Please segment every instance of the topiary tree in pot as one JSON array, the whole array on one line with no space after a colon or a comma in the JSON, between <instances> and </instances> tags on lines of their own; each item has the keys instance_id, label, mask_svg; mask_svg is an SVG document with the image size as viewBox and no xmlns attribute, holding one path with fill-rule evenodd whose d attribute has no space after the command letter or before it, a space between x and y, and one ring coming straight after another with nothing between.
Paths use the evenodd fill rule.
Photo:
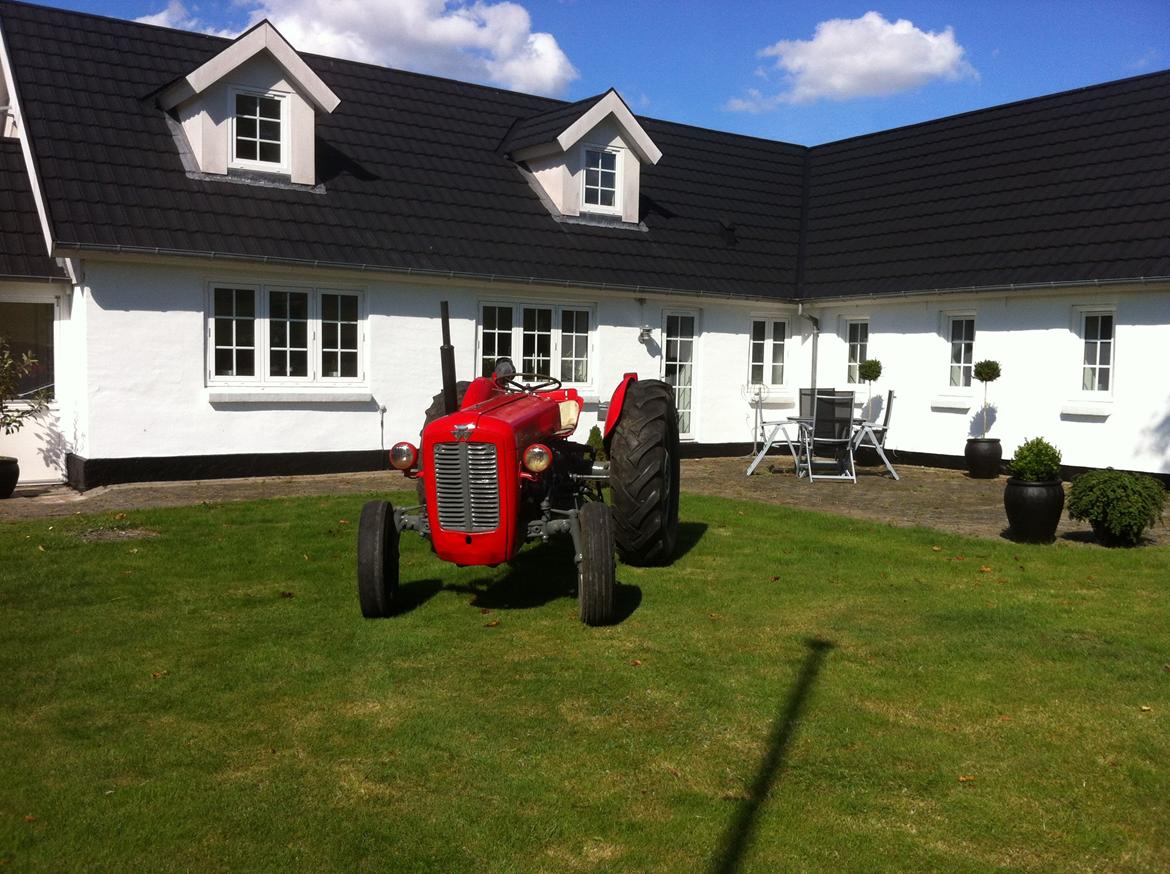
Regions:
<instances>
[{"instance_id":1,"label":"topiary tree in pot","mask_svg":"<svg viewBox=\"0 0 1170 874\"><path fill-rule=\"evenodd\" d=\"M1026 441L1019 446L1009 464L1010 477L1005 487L1004 503L1012 538L1026 542L1051 542L1054 538L1064 505L1065 497L1061 477L1061 452L1042 438L1037 437Z\"/></svg>"},{"instance_id":2,"label":"topiary tree in pot","mask_svg":"<svg viewBox=\"0 0 1170 874\"><path fill-rule=\"evenodd\" d=\"M1166 493L1162 483L1151 476L1107 469L1087 472L1075 478L1070 488L1068 504L1070 518L1089 521L1097 541L1107 546L1134 546L1139 543L1145 529L1161 520Z\"/></svg>"},{"instance_id":3,"label":"topiary tree in pot","mask_svg":"<svg viewBox=\"0 0 1170 874\"><path fill-rule=\"evenodd\" d=\"M19 356L13 355L8 340L0 335L0 431L5 435L12 435L21 429L27 421L41 414L47 406L47 400L42 393L25 398L18 395L19 382L36 367L37 360L27 352ZM19 464L15 457L0 455L0 499L10 497L19 479Z\"/></svg>"},{"instance_id":4,"label":"topiary tree in pot","mask_svg":"<svg viewBox=\"0 0 1170 874\"><path fill-rule=\"evenodd\" d=\"M865 417L868 418L870 413L870 407L872 400L872 383L880 378L882 371L882 366L880 361L876 359L866 359L859 364L858 369L858 378L867 383L867 399L865 409Z\"/></svg>"},{"instance_id":5,"label":"topiary tree in pot","mask_svg":"<svg viewBox=\"0 0 1170 874\"><path fill-rule=\"evenodd\" d=\"M1000 472L1002 457L1002 449L999 438L987 438L989 405L987 399L989 383L998 379L1002 375L999 363L992 360L985 360L975 363L973 369L973 377L984 385L984 397L981 409L981 436L968 438L964 455L969 475L975 478L997 478Z\"/></svg>"}]
</instances>

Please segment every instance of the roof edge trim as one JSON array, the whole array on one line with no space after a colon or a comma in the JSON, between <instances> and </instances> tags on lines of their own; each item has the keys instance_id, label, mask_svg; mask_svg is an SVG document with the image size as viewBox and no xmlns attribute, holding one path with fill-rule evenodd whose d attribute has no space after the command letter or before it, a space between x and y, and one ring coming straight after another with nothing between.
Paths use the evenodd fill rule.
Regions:
<instances>
[{"instance_id":1,"label":"roof edge trim","mask_svg":"<svg viewBox=\"0 0 1170 874\"><path fill-rule=\"evenodd\" d=\"M264 19L240 36L224 49L193 71L162 90L159 101L163 109L169 110L203 92L263 51L267 51L309 101L319 110L325 113L332 113L340 103L340 99L308 65L291 45L268 20Z\"/></svg>"},{"instance_id":2,"label":"roof edge trim","mask_svg":"<svg viewBox=\"0 0 1170 874\"><path fill-rule=\"evenodd\" d=\"M584 113L558 136L555 141L563 152L567 152L584 138L590 131L607 118L612 116L619 127L628 144L643 163L656 164L662 158L662 153L615 90L611 88L588 110Z\"/></svg>"}]
</instances>

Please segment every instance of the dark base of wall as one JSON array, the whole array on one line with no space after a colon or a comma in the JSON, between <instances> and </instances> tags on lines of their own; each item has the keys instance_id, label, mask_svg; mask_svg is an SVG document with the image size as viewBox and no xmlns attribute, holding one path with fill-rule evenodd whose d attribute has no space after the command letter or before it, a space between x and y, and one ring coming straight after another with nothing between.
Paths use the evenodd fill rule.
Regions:
<instances>
[{"instance_id":1,"label":"dark base of wall","mask_svg":"<svg viewBox=\"0 0 1170 874\"><path fill-rule=\"evenodd\" d=\"M380 470L387 469L387 453L379 449L336 452L269 453L194 456L87 459L73 454L66 456L67 483L74 488L83 491L100 486L119 483L319 474Z\"/></svg>"},{"instance_id":2,"label":"dark base of wall","mask_svg":"<svg viewBox=\"0 0 1170 874\"><path fill-rule=\"evenodd\" d=\"M233 478L260 476L284 476L383 470L389 469L387 453L381 449L341 452L319 452L99 459L88 459L72 454L66 456L67 483L79 491L118 483ZM887 450L892 463L946 469L964 470L966 466L964 456ZM679 455L684 458L734 457L751 458L751 443L682 443ZM875 465L880 463L873 450L861 450L856 457L861 465ZM1066 481L1093 468L1066 466L1062 468L1062 477ZM1160 480L1170 489L1170 474L1151 474ZM788 456L773 446L772 456L783 461Z\"/></svg>"}]
</instances>

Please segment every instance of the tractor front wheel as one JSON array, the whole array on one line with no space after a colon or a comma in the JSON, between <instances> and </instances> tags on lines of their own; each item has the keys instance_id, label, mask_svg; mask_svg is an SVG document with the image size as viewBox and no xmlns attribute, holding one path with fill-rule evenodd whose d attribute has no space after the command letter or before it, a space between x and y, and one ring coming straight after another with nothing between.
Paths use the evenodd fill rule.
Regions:
<instances>
[{"instance_id":1,"label":"tractor front wheel","mask_svg":"<svg viewBox=\"0 0 1170 874\"><path fill-rule=\"evenodd\" d=\"M590 502L583 506L578 515L581 533L581 547L582 557L579 566L579 609L581 621L590 627L608 624L612 621L614 612L615 565L614 552L615 547L612 514L609 506L600 502Z\"/></svg>"},{"instance_id":2,"label":"tractor front wheel","mask_svg":"<svg viewBox=\"0 0 1170 874\"><path fill-rule=\"evenodd\" d=\"M393 507L389 501L370 501L363 506L358 529L358 555L357 570L359 599L362 615L367 618L379 618L392 615L399 579L399 533L395 524Z\"/></svg>"},{"instance_id":3,"label":"tractor front wheel","mask_svg":"<svg viewBox=\"0 0 1170 874\"><path fill-rule=\"evenodd\" d=\"M639 380L629 385L609 449L612 499L618 553L625 563L640 566L668 564L673 557L677 536L679 497L679 441L677 416L672 386L658 380Z\"/></svg>"}]
</instances>

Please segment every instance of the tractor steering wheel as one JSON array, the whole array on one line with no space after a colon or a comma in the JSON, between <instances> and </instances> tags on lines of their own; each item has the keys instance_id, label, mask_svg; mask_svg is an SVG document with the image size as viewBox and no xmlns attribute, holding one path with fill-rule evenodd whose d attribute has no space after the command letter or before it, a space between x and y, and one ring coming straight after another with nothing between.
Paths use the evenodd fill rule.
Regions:
<instances>
[{"instance_id":1,"label":"tractor steering wheel","mask_svg":"<svg viewBox=\"0 0 1170 874\"><path fill-rule=\"evenodd\" d=\"M551 376L533 373L521 373L496 377L496 383L499 388L530 394L534 394L539 391L560 389L562 385L561 381ZM529 384L522 381L529 379L537 381Z\"/></svg>"}]
</instances>

